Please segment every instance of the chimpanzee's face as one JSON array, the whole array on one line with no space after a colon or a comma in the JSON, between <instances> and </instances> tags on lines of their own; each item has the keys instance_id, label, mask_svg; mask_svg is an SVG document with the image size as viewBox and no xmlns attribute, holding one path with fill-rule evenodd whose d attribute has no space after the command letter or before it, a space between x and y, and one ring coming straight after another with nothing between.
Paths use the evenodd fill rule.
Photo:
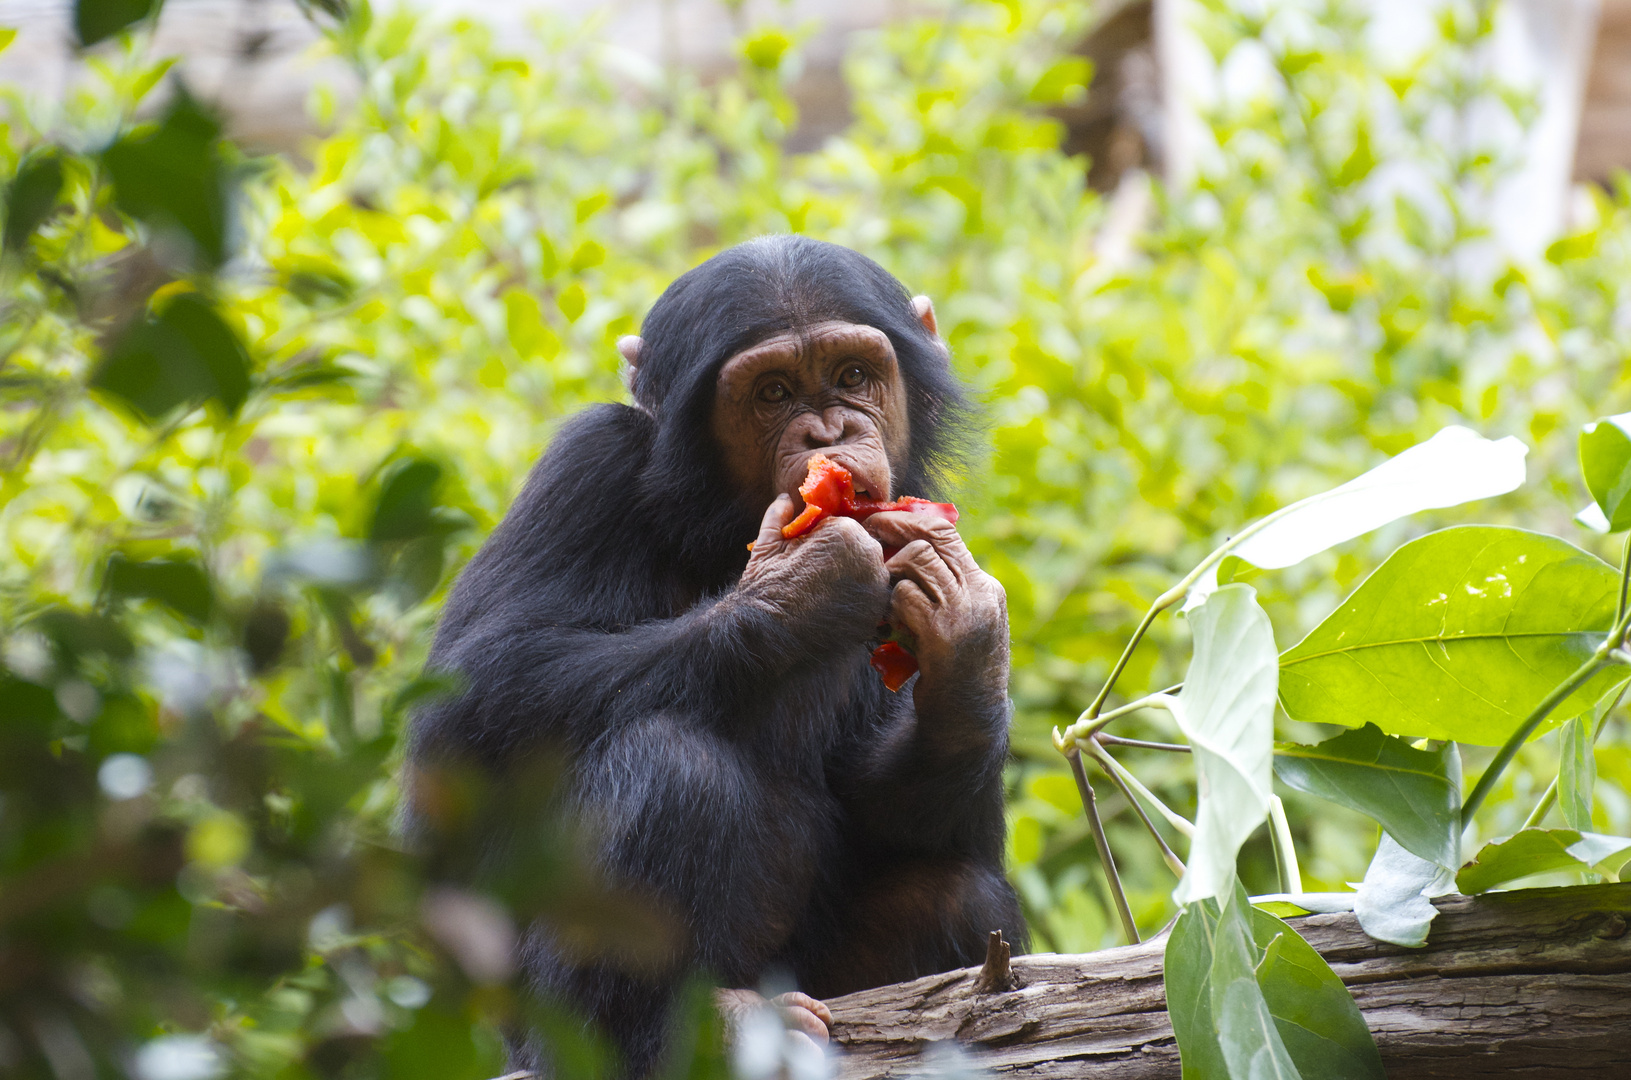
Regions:
<instances>
[{"instance_id":1,"label":"chimpanzee's face","mask_svg":"<svg viewBox=\"0 0 1631 1080\"><path fill-rule=\"evenodd\" d=\"M731 357L720 370L710 429L739 492L750 504L760 508L782 492L795 495L807 472L807 461L818 452L851 471L858 496L884 500L893 499L892 469L905 461L910 440L905 385L889 338L875 327L829 320L767 339Z\"/></svg>"}]
</instances>

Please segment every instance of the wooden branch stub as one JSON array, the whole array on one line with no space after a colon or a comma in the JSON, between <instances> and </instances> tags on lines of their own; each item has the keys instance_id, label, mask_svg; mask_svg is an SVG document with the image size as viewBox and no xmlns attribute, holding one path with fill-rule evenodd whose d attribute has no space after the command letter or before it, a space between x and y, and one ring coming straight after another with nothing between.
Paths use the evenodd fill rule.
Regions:
<instances>
[{"instance_id":1,"label":"wooden branch stub","mask_svg":"<svg viewBox=\"0 0 1631 1080\"><path fill-rule=\"evenodd\" d=\"M986 994L1006 992L1015 989L1017 984L1010 965L1010 945L1004 940L1000 929L989 934L987 954L982 968L974 983L973 992L977 994Z\"/></svg>"},{"instance_id":2,"label":"wooden branch stub","mask_svg":"<svg viewBox=\"0 0 1631 1080\"><path fill-rule=\"evenodd\" d=\"M1369 939L1351 914L1311 915L1287 920L1326 960L1353 993L1377 1041L1390 1080L1436 1080L1454 1077L1569 1078L1631 1075L1631 883L1443 897L1425 948L1409 949ZM1013 1080L1179 1080L1180 1062L1166 1008L1162 977L1163 938L1086 955L1025 955L1011 961L1020 988L1001 995L977 992L984 969L969 968L829 999L841 1080L880 1080L922 1072L924 1051L937 1041L956 1040L970 1053L971 1063Z\"/></svg>"}]
</instances>

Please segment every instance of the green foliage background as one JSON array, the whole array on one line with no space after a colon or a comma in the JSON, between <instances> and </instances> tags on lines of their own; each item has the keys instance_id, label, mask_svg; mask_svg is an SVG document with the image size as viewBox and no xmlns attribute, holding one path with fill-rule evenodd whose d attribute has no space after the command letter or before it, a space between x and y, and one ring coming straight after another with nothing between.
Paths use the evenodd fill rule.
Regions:
<instances>
[{"instance_id":1,"label":"green foliage background","mask_svg":"<svg viewBox=\"0 0 1631 1080\"><path fill-rule=\"evenodd\" d=\"M709 86L608 53L590 31L541 22L532 41L499 44L481 25L356 14L325 45L362 77L355 103L319 94L313 106L331 129L300 161L256 157L187 133L142 23L88 54L95 81L60 103L10 94L0 111L0 175L11 176L0 304L0 625L8 671L0 697L0 1066L48 1076L74 1048L119 1076L143 1042L165 1032L207 1033L241 1075L478 1077L501 1066L492 1026L518 1008L502 979L484 978L422 922L423 867L392 840L397 735L413 698L441 595L503 511L559 421L587 403L624 397L615 348L671 278L723 247L763 232L800 231L861 249L933 299L960 368L986 400L993 453L960 492L964 536L1008 590L1015 649L1011 862L1039 950L1086 951L1116 940L1074 787L1047 734L1085 707L1148 602L1243 522L1351 476L1454 421L1530 443L1531 484L1499 503L1415 519L1255 583L1287 648L1402 539L1453 520L1516 521L1613 553L1567 519L1587 499L1573 461L1576 424L1630 407L1631 190L1595 194L1594 221L1522 268L1494 261L1479 211L1507 163L1487 148L1436 137L1441 121L1492 102L1525 119L1523 95L1468 73L1489 28L1489 4L1450 4L1430 53L1406 67L1378 64L1349 5L1332 0L1317 22L1249 21L1208 6L1201 29L1214 53L1263 49L1278 87L1208 117L1218 156L1191 191L1160 191L1131 258L1109 250L1106 200L1090 191L1047 108L1083 94L1088 66L1068 53L1092 19L1075 0L946 0L940 15L858 38L847 65L856 119L817 153L786 154L799 36L766 29L742 41L740 69ZM191 305L220 314L248 358L177 392L203 405L133 410L115 362ZM1311 890L1359 879L1376 841L1365 819L1285 790ZM1140 924L1151 931L1170 918L1170 876L1111 790L1100 797ZM1555 735L1529 746L1492 804L1491 833L1513 832L1556 767ZM1631 829L1631 756L1618 718L1598 749L1600 829ZM1119 685L1131 696L1178 681L1187 656L1186 625L1166 619ZM1131 768L1179 809L1194 807L1187 762L1129 752ZM103 761L141 754L154 774L146 794L116 801L97 788ZM1430 197L1377 198L1377 171L1403 161L1424 172ZM35 216L23 181L48 158L61 167L60 205ZM1273 859L1261 833L1242 862L1248 889L1271 890ZM185 160L197 189L141 186L154 160Z\"/></svg>"}]
</instances>

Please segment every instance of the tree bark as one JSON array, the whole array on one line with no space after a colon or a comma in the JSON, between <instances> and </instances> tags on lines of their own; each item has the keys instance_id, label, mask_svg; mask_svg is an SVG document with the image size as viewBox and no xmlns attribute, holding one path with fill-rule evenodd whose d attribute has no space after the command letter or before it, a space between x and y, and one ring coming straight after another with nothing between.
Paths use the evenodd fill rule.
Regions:
<instances>
[{"instance_id":1,"label":"tree bark","mask_svg":"<svg viewBox=\"0 0 1631 1080\"><path fill-rule=\"evenodd\" d=\"M1631 883L1443 897L1426 947L1411 950L1365 937L1352 914L1302 916L1288 920L1350 987L1372 1031L1391 1080L1482 1077L1631 1077ZM1165 1005L1162 978L1164 935L1147 943L1082 955L1043 954L1012 959L1016 990L978 994L973 987L982 969L970 968L830 999L834 1041L841 1046L840 1080L868 1080L940 1071L923 1052L935 1044L955 1039L975 1064L998 1074L1043 1079L1113 1077L1117 1080L1178 1080L1181 1065Z\"/></svg>"}]
</instances>

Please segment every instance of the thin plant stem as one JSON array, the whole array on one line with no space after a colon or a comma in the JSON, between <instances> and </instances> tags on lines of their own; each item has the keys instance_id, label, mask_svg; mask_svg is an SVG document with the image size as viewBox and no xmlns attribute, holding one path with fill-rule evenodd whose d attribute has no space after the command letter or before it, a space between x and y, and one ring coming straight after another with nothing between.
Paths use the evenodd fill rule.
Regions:
<instances>
[{"instance_id":1,"label":"thin plant stem","mask_svg":"<svg viewBox=\"0 0 1631 1080\"><path fill-rule=\"evenodd\" d=\"M1096 718L1141 640L1160 613L1183 600L1192 586L1209 570L1242 543L1268 526L1300 508L1326 499L1334 495L1338 488L1306 498L1272 513L1247 526L1211 552L1175 585L1155 600L1136 628L1101 689L1082 717L1089 720Z\"/></svg>"},{"instance_id":2,"label":"thin plant stem","mask_svg":"<svg viewBox=\"0 0 1631 1080\"><path fill-rule=\"evenodd\" d=\"M1614 660L1609 656L1623 644L1627 627L1624 618L1618 621L1606 640L1594 651L1593 655L1562 683L1551 691L1503 744L1463 804L1460 824L1465 829L1521 746L1557 707L1573 693Z\"/></svg>"},{"instance_id":3,"label":"thin plant stem","mask_svg":"<svg viewBox=\"0 0 1631 1080\"><path fill-rule=\"evenodd\" d=\"M1094 740L1089 741L1089 750L1106 775L1126 799L1161 850L1164 862L1175 875L1181 878L1185 871L1184 864L1172 850L1158 830L1140 802L1122 776L1123 770L1115 767L1118 763Z\"/></svg>"},{"instance_id":4,"label":"thin plant stem","mask_svg":"<svg viewBox=\"0 0 1631 1080\"><path fill-rule=\"evenodd\" d=\"M1283 802L1278 796L1271 795L1270 807L1271 835L1282 891L1291 894L1299 894L1304 891L1293 840Z\"/></svg>"},{"instance_id":5,"label":"thin plant stem","mask_svg":"<svg viewBox=\"0 0 1631 1080\"><path fill-rule=\"evenodd\" d=\"M1095 735L1094 739L1103 745L1154 750L1177 753L1192 753L1192 748L1187 745L1155 742L1120 737L1101 732Z\"/></svg>"},{"instance_id":6,"label":"thin plant stem","mask_svg":"<svg viewBox=\"0 0 1631 1080\"><path fill-rule=\"evenodd\" d=\"M1070 746L1095 735L1103 728L1115 720L1146 708L1161 708L1169 711L1174 700L1171 694L1163 691L1134 700L1100 716L1091 716L1085 711L1077 721L1055 736L1055 744L1061 753L1067 753Z\"/></svg>"},{"instance_id":7,"label":"thin plant stem","mask_svg":"<svg viewBox=\"0 0 1631 1080\"><path fill-rule=\"evenodd\" d=\"M1624 620L1627 612L1628 588L1631 584L1631 532L1628 532L1625 546L1622 556L1622 574L1618 599L1616 621L1617 625Z\"/></svg>"},{"instance_id":8,"label":"thin plant stem","mask_svg":"<svg viewBox=\"0 0 1631 1080\"><path fill-rule=\"evenodd\" d=\"M1129 944L1138 944L1141 940L1131 913L1096 806L1096 799L1081 762L1079 750L1067 755L1092 832L1111 895Z\"/></svg>"},{"instance_id":9,"label":"thin plant stem","mask_svg":"<svg viewBox=\"0 0 1631 1080\"><path fill-rule=\"evenodd\" d=\"M1145 786L1128 770L1112 757L1103 753L1094 740L1086 740L1077 747L1086 747L1107 770L1113 770L1122 781L1149 802L1177 831L1186 837L1192 838L1195 830L1193 823L1175 812Z\"/></svg>"},{"instance_id":10,"label":"thin plant stem","mask_svg":"<svg viewBox=\"0 0 1631 1080\"><path fill-rule=\"evenodd\" d=\"M1559 779L1555 775L1540 799L1522 824L1521 829L1533 828L1544 818L1556 801L1559 783Z\"/></svg>"}]
</instances>

